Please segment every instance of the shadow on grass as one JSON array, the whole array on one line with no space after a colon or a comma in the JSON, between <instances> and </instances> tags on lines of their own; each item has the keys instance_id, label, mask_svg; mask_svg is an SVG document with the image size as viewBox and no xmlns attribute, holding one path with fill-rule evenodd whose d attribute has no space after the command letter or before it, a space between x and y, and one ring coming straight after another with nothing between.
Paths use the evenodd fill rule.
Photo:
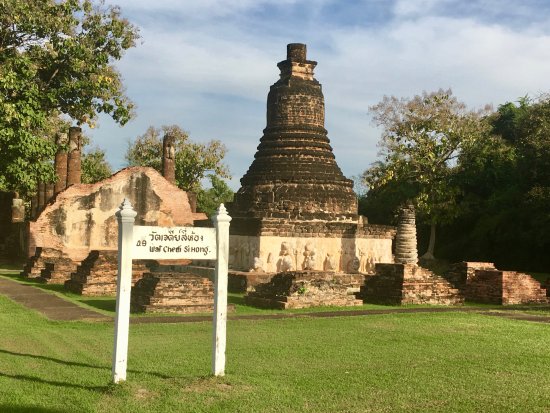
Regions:
<instances>
[{"instance_id":1,"label":"shadow on grass","mask_svg":"<svg viewBox=\"0 0 550 413\"><path fill-rule=\"evenodd\" d=\"M244 300L244 295L240 295L228 294L227 301L228 299L228 304L231 304L245 306L246 304Z\"/></svg>"},{"instance_id":2,"label":"shadow on grass","mask_svg":"<svg viewBox=\"0 0 550 413\"><path fill-rule=\"evenodd\" d=\"M88 390L104 392L108 390L108 386L98 386L84 385L67 382L56 381L50 380L46 380L40 377L17 374L13 375L0 372L0 377L10 378L12 379L31 382L44 384L62 387L74 388Z\"/></svg>"},{"instance_id":3,"label":"shadow on grass","mask_svg":"<svg viewBox=\"0 0 550 413\"><path fill-rule=\"evenodd\" d=\"M49 408L34 406L24 405L26 406L20 405L0 404L0 412L13 413L68 413L74 410L63 410L55 408Z\"/></svg>"},{"instance_id":4,"label":"shadow on grass","mask_svg":"<svg viewBox=\"0 0 550 413\"><path fill-rule=\"evenodd\" d=\"M114 299L79 299L80 302L89 306L95 308L109 312L115 312L116 310L116 298L112 298Z\"/></svg>"},{"instance_id":5,"label":"shadow on grass","mask_svg":"<svg viewBox=\"0 0 550 413\"><path fill-rule=\"evenodd\" d=\"M21 353L0 349L0 354L5 354L18 357L25 357L47 361L68 366L90 368L110 371L112 366L104 366L78 362L59 359L47 356L24 353ZM155 372L143 371L128 369L127 371L132 373L152 375L164 379L169 379L173 377L165 375ZM0 374L6 377L19 378L19 376L17 375L10 376L0 372ZM25 378L25 375L20 378Z\"/></svg>"}]
</instances>

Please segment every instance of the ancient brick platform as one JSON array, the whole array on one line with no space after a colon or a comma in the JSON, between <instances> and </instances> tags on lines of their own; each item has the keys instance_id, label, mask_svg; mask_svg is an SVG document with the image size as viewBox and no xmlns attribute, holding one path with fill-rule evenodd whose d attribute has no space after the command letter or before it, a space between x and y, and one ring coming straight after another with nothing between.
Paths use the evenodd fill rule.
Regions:
<instances>
[{"instance_id":1,"label":"ancient brick platform","mask_svg":"<svg viewBox=\"0 0 550 413\"><path fill-rule=\"evenodd\" d=\"M362 305L362 301L355 297L365 277L360 274L336 274L332 272L310 271L292 271L277 274L271 278L270 282L256 285L255 291L248 292L244 301L249 305L265 308L286 309L325 306L353 306Z\"/></svg>"},{"instance_id":2,"label":"ancient brick platform","mask_svg":"<svg viewBox=\"0 0 550 413\"><path fill-rule=\"evenodd\" d=\"M56 258L51 258L45 263L45 267L41 271L39 279L41 282L55 284L63 284L71 278L71 274L76 271L80 262L67 257L60 257Z\"/></svg>"},{"instance_id":3,"label":"ancient brick platform","mask_svg":"<svg viewBox=\"0 0 550 413\"><path fill-rule=\"evenodd\" d=\"M37 278L41 277L42 271L45 270L47 264L58 260L62 258L63 254L61 250L56 249L52 248L41 247L37 247L34 254L27 261L20 275L23 277L33 278Z\"/></svg>"},{"instance_id":4,"label":"ancient brick platform","mask_svg":"<svg viewBox=\"0 0 550 413\"><path fill-rule=\"evenodd\" d=\"M131 307L132 312L169 313L187 314L191 313L212 312L214 304L214 292L213 283L208 279L188 273L172 272L151 272L144 275L132 288Z\"/></svg>"},{"instance_id":5,"label":"ancient brick platform","mask_svg":"<svg viewBox=\"0 0 550 413\"><path fill-rule=\"evenodd\" d=\"M358 296L368 303L395 305L406 304L421 304L454 305L464 303L464 298L458 286L446 279L435 274L429 270L413 264L376 264L374 275L367 276Z\"/></svg>"},{"instance_id":6,"label":"ancient brick platform","mask_svg":"<svg viewBox=\"0 0 550 413\"><path fill-rule=\"evenodd\" d=\"M71 278L63 284L66 289L77 294L88 296L94 296L115 295L118 269L118 251L93 250L88 256L78 267L76 271L71 274ZM132 285L142 277L144 273L150 271L144 261L134 260L133 262Z\"/></svg>"},{"instance_id":7,"label":"ancient brick platform","mask_svg":"<svg viewBox=\"0 0 550 413\"><path fill-rule=\"evenodd\" d=\"M455 265L452 270L455 275L462 278L463 286L463 293L467 301L482 303L499 304L506 305L521 304L548 303L547 290L539 282L529 275L514 271L501 271L495 268L494 263L468 262L463 262Z\"/></svg>"}]
</instances>

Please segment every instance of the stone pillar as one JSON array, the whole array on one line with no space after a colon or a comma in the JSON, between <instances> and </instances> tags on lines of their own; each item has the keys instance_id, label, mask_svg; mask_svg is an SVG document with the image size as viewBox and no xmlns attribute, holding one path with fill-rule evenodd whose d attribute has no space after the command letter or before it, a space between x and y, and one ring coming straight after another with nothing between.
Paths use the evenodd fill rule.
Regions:
<instances>
[{"instance_id":1,"label":"stone pillar","mask_svg":"<svg viewBox=\"0 0 550 413\"><path fill-rule=\"evenodd\" d=\"M38 182L38 195L37 212L37 216L40 214L43 209L45 205L45 196L46 184L42 182Z\"/></svg>"},{"instance_id":2,"label":"stone pillar","mask_svg":"<svg viewBox=\"0 0 550 413\"><path fill-rule=\"evenodd\" d=\"M81 128L77 127L71 127L69 130L69 151L67 161L67 187L71 185L81 183Z\"/></svg>"},{"instance_id":3,"label":"stone pillar","mask_svg":"<svg viewBox=\"0 0 550 413\"><path fill-rule=\"evenodd\" d=\"M176 184L175 173L175 137L172 135L166 134L163 139L163 146L162 169L162 173L165 179L174 184Z\"/></svg>"},{"instance_id":4,"label":"stone pillar","mask_svg":"<svg viewBox=\"0 0 550 413\"><path fill-rule=\"evenodd\" d=\"M56 144L58 148L55 157L54 166L55 164L55 171L57 176L57 180L55 184L54 191L55 195L63 190L67 187L67 175L68 157L67 150L66 146L68 142L68 138L67 134L63 133L57 136L56 140Z\"/></svg>"},{"instance_id":5,"label":"stone pillar","mask_svg":"<svg viewBox=\"0 0 550 413\"><path fill-rule=\"evenodd\" d=\"M54 194L54 190L55 184L51 183L49 183L45 185L45 199L44 206L48 204L51 199L53 198Z\"/></svg>"},{"instance_id":6,"label":"stone pillar","mask_svg":"<svg viewBox=\"0 0 550 413\"><path fill-rule=\"evenodd\" d=\"M415 212L414 206L410 203L409 203L400 208L397 232L395 240L396 244L395 251L395 262L402 264L417 264L418 260L417 241L416 233Z\"/></svg>"}]
</instances>

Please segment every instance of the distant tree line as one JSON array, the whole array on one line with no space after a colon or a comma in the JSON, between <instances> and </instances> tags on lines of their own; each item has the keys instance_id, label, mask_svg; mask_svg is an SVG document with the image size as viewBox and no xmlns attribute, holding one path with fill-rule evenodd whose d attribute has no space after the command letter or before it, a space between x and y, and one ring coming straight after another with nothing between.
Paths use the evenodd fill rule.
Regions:
<instances>
[{"instance_id":1,"label":"distant tree line","mask_svg":"<svg viewBox=\"0 0 550 413\"><path fill-rule=\"evenodd\" d=\"M360 198L360 212L368 217L371 222L395 224L395 211L405 200L413 200L417 208L420 243L428 249L425 258L437 257L454 261L469 260L494 262L501 268L548 271L550 262L550 94L544 94L535 99L525 97L500 105L496 111L485 109L478 111L469 110L448 91L441 90L407 99L388 97L370 109L375 123L383 128L380 145L382 158L364 172L363 180L370 190Z\"/></svg>"}]
</instances>

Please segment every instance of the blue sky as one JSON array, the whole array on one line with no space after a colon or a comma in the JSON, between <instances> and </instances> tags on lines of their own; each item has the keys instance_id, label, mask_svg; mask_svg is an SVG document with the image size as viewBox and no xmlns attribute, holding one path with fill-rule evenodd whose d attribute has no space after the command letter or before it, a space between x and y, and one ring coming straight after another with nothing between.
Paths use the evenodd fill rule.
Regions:
<instances>
[{"instance_id":1,"label":"blue sky","mask_svg":"<svg viewBox=\"0 0 550 413\"><path fill-rule=\"evenodd\" d=\"M140 28L141 38L137 47L129 51L117 65L124 78L127 94L137 105L137 118L121 128L107 117L100 117L98 128L87 131L94 143L107 151L107 158L116 170L124 166L124 154L130 140L144 133L149 125L179 124L195 141L222 140L228 149L226 160L233 176L230 186L238 190L240 178L251 163L265 124L266 99L269 88L278 78L277 62L285 59L287 42L307 43L308 58L319 62L314 74L323 86L326 108L326 126L337 161L346 176L351 177L359 174L377 159L379 132L371 123L367 109L381 100L384 95L405 97L442 88L451 88L456 96L472 108L479 108L488 103L494 106L526 95L535 96L550 89L550 0L367 0L361 1L309 0L123 0L114 2L121 7L123 15Z\"/></svg>"}]
</instances>

